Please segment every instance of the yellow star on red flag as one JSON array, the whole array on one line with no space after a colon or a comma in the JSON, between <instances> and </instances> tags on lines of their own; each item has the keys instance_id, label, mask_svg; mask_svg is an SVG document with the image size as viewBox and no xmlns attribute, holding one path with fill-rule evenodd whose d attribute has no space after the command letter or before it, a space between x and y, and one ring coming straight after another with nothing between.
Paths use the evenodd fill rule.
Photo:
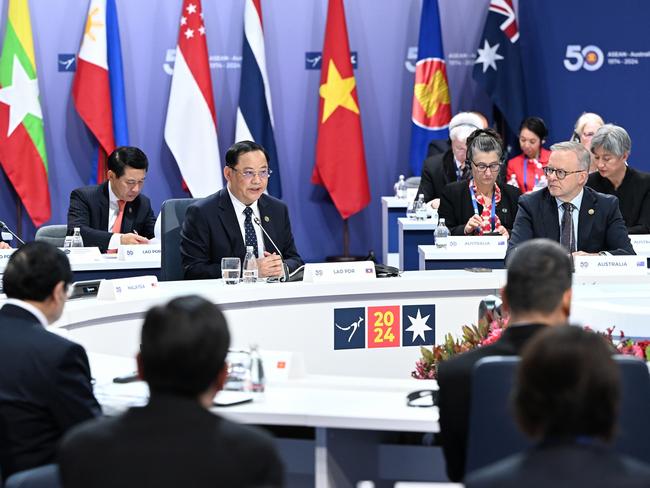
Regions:
<instances>
[{"instance_id":1,"label":"yellow star on red flag","mask_svg":"<svg viewBox=\"0 0 650 488\"><path fill-rule=\"evenodd\" d=\"M320 86L319 94L324 100L323 113L321 122L324 123L339 106L347 109L359 115L359 109L352 95L356 83L354 76L346 78L342 78L333 60L329 60L327 81Z\"/></svg>"}]
</instances>

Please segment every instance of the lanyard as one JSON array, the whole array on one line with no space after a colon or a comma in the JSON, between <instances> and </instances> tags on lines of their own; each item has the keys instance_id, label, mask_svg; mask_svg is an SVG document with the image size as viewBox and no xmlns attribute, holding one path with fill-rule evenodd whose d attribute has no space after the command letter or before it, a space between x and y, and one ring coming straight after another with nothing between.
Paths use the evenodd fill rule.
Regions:
<instances>
[{"instance_id":1,"label":"lanyard","mask_svg":"<svg viewBox=\"0 0 650 488\"><path fill-rule=\"evenodd\" d=\"M476 215L480 215L478 208L478 204L475 191L474 190L474 183L471 179L469 183L469 188L474 212ZM493 191L490 221L491 225L491 229L493 232L495 227L496 209L495 211L496 205L496 191Z\"/></svg>"}]
</instances>

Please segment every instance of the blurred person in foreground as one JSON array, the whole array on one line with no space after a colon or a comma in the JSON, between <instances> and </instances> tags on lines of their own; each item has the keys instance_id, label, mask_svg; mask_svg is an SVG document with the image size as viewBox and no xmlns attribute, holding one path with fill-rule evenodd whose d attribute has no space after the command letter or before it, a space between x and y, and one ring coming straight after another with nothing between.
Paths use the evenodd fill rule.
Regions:
<instances>
[{"instance_id":1,"label":"blurred person in foreground","mask_svg":"<svg viewBox=\"0 0 650 488\"><path fill-rule=\"evenodd\" d=\"M538 444L525 452L516 454L468 475L466 482L467 488L551 487L558 488L581 487L603 488L618 487L650 487L650 466L614 452L608 444L615 433L620 394L619 368L612 356L613 350L603 337L579 327L561 327L547 330L539 334L527 344L523 351L513 395L515 415L521 430Z\"/></svg>"},{"instance_id":2,"label":"blurred person in foreground","mask_svg":"<svg viewBox=\"0 0 650 488\"><path fill-rule=\"evenodd\" d=\"M187 296L174 299L165 305L152 308L146 315L141 334L141 350L137 357L138 374L149 385L150 397L147 406L131 408L121 416L84 423L63 439L59 454L60 471L65 488L137 488L149 486L158 488L256 487L274 487L283 485L283 467L270 437L257 429L232 422L210 411L215 394L223 388L227 373L226 356L230 342L230 335L225 318L217 306L198 296Z\"/></svg>"},{"instance_id":3,"label":"blurred person in foreground","mask_svg":"<svg viewBox=\"0 0 650 488\"><path fill-rule=\"evenodd\" d=\"M547 327L566 324L570 313L572 290L572 264L568 255L560 245L547 239L536 239L523 244L507 263L507 281L501 293L504 311L510 314L509 325L495 343L462 354L455 358L440 363L438 371L439 397L438 403L442 446L446 461L447 475L451 481L462 481L465 470L471 396L471 379L474 366L481 358L498 355L518 355L528 340Z\"/></svg>"}]
</instances>

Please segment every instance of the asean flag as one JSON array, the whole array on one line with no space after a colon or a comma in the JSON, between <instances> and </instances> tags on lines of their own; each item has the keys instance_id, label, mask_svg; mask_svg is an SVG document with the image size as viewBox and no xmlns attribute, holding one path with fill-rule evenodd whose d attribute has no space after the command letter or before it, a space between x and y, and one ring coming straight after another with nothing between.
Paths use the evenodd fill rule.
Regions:
<instances>
[{"instance_id":1,"label":"asean flag","mask_svg":"<svg viewBox=\"0 0 650 488\"><path fill-rule=\"evenodd\" d=\"M351 63L344 9L342 0L330 0L329 4L322 60L317 144L316 149L316 162L312 176L312 183L322 185L326 188L342 218L347 219L367 206L370 200L370 196L356 83Z\"/></svg>"},{"instance_id":2,"label":"asean flag","mask_svg":"<svg viewBox=\"0 0 650 488\"><path fill-rule=\"evenodd\" d=\"M91 182L101 183L106 177L106 157L118 146L128 145L128 131L119 30L115 0L91 0L84 28L84 34L77 60L77 66L72 89L75 106L80 116L95 138L98 146L97 159L91 171Z\"/></svg>"},{"instance_id":3,"label":"asean flag","mask_svg":"<svg viewBox=\"0 0 650 488\"><path fill-rule=\"evenodd\" d=\"M427 148L432 139L448 139L448 126L451 119L451 103L448 85L440 25L440 19L437 0L424 0L422 6L418 51L418 60L416 64L412 113L412 127L410 153L410 165L413 175L421 175L422 165L427 153Z\"/></svg>"}]
</instances>

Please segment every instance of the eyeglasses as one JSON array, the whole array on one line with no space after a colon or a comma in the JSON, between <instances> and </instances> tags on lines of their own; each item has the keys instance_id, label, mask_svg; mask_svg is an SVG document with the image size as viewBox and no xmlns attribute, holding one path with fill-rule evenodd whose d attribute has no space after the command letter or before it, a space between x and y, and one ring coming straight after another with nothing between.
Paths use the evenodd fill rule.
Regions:
<instances>
[{"instance_id":1,"label":"eyeglasses","mask_svg":"<svg viewBox=\"0 0 650 488\"><path fill-rule=\"evenodd\" d=\"M562 169L558 169L547 166L543 168L544 175L548 178L554 173L558 179L558 180L562 180L566 178L567 175L584 172L587 170L581 170L569 171Z\"/></svg>"},{"instance_id":2,"label":"eyeglasses","mask_svg":"<svg viewBox=\"0 0 650 488\"><path fill-rule=\"evenodd\" d=\"M132 188L138 186L144 185L144 180L136 180L128 179L126 180L122 180L125 185L130 188Z\"/></svg>"},{"instance_id":3,"label":"eyeglasses","mask_svg":"<svg viewBox=\"0 0 650 488\"><path fill-rule=\"evenodd\" d=\"M499 172L500 168L500 164L498 163L487 164L481 163L477 164L472 162L473 165L477 168L479 172L483 173L487 171L488 167L491 173L495 173Z\"/></svg>"},{"instance_id":4,"label":"eyeglasses","mask_svg":"<svg viewBox=\"0 0 650 488\"><path fill-rule=\"evenodd\" d=\"M265 179L269 178L273 171L270 169L261 170L256 172L252 170L245 170L241 171L231 167L231 170L241 174L243 178L248 180L252 179L256 175L261 179Z\"/></svg>"}]
</instances>

